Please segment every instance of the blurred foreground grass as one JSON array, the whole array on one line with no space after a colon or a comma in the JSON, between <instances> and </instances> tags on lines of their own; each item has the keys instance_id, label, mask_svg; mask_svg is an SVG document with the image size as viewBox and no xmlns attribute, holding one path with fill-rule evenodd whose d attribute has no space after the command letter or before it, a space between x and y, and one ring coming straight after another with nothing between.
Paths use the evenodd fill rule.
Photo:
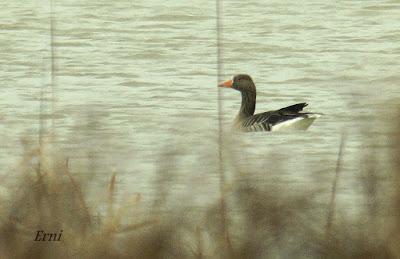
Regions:
<instances>
[{"instance_id":1,"label":"blurred foreground grass","mask_svg":"<svg viewBox=\"0 0 400 259\"><path fill-rule=\"evenodd\" d=\"M261 184L255 176L258 168L248 167L244 170L234 164L235 159L231 157L234 178L222 186L220 198L212 202L209 208L191 211L177 201L164 204L169 190L168 172L174 168L165 168L165 174L155 183L161 197L147 213L135 213L142 199L139 194L127 197L117 204L115 200L118 175L113 174L104 193L106 199L98 206L89 205L88 191L91 187L91 180L70 172L68 159L52 152L45 152L44 147L35 147L25 143L22 161L14 173L18 179L17 186L0 205L0 258L400 258L400 164L400 141L397 123L390 138L393 144L391 159L393 172L386 172L384 181L374 148L362 151L363 163L360 178L363 202L362 211L354 217L340 211L336 208L337 185L342 173L341 162L346 142L343 138L338 157L338 162L329 199L323 202L316 200L314 189L290 191L281 185L275 185L272 179L269 184ZM34 241L38 229L53 233L63 229L62 242ZM273 157L265 163L277 164ZM164 159L174 160L173 154ZM275 174L281 174L277 166ZM168 210L160 210L167 205ZM134 218L133 222L125 219Z\"/></svg>"}]
</instances>

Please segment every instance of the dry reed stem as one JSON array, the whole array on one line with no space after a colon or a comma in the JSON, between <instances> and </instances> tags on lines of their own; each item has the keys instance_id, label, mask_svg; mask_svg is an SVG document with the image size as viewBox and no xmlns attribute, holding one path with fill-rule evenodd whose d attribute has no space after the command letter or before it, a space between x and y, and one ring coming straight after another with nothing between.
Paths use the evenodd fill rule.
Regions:
<instances>
[{"instance_id":1,"label":"dry reed stem","mask_svg":"<svg viewBox=\"0 0 400 259\"><path fill-rule=\"evenodd\" d=\"M224 240L227 246L228 251L232 251L232 246L229 233L228 226L228 221L227 208L226 203L225 194L222 194L222 196L220 199L220 207L222 219L222 225L224 237ZM222 192L223 193L224 193L223 189Z\"/></svg>"},{"instance_id":2,"label":"dry reed stem","mask_svg":"<svg viewBox=\"0 0 400 259\"><path fill-rule=\"evenodd\" d=\"M65 164L65 174L68 176L71 183L75 191L75 192L78 196L80 203L81 208L84 210L86 217L88 223L91 224L91 219L90 212L89 212L80 187L71 174L69 170L69 158L67 158Z\"/></svg>"},{"instance_id":3,"label":"dry reed stem","mask_svg":"<svg viewBox=\"0 0 400 259\"><path fill-rule=\"evenodd\" d=\"M116 177L116 173L113 173L113 174L110 180L108 196L108 213L109 217L112 217L113 211L114 201L115 187Z\"/></svg>"},{"instance_id":4,"label":"dry reed stem","mask_svg":"<svg viewBox=\"0 0 400 259\"><path fill-rule=\"evenodd\" d=\"M128 225L120 228L118 230L118 234L121 234L127 232L133 231L150 225L156 224L160 222L158 219L153 219L151 220L147 220L143 222L135 224Z\"/></svg>"},{"instance_id":5,"label":"dry reed stem","mask_svg":"<svg viewBox=\"0 0 400 259\"><path fill-rule=\"evenodd\" d=\"M335 206L337 190L337 187L340 175L342 164L343 153L346 140L346 135L347 134L343 133L341 139L337 162L336 164L335 177L333 182L330 201L329 205L329 209L327 218L326 229L326 240L330 239L331 234L332 226L335 213Z\"/></svg>"},{"instance_id":6,"label":"dry reed stem","mask_svg":"<svg viewBox=\"0 0 400 259\"><path fill-rule=\"evenodd\" d=\"M227 188L226 183L225 170L223 165L222 154L222 148L220 145L219 150L219 158L220 156L219 165L219 181L220 203L221 224L223 235L224 240L223 241L228 254L232 255L233 253L233 249L230 237L228 222L228 214L226 192ZM222 134L220 140L222 141Z\"/></svg>"},{"instance_id":7,"label":"dry reed stem","mask_svg":"<svg viewBox=\"0 0 400 259\"><path fill-rule=\"evenodd\" d=\"M195 233L196 233L197 245L197 254L196 258L201 259L203 258L203 241L201 235L201 231L199 226L196 226Z\"/></svg>"},{"instance_id":8,"label":"dry reed stem","mask_svg":"<svg viewBox=\"0 0 400 259\"><path fill-rule=\"evenodd\" d=\"M106 226L106 232L110 235L119 233L121 230L121 222L124 216L130 207L135 206L139 203L141 199L141 195L140 194L136 194L134 198L129 201L124 205L121 205L115 213L111 212L109 215ZM124 228L135 229L148 225L148 224L150 220L145 222L129 225L124 227ZM115 182L115 177L114 180ZM123 199L126 200L128 199Z\"/></svg>"}]
</instances>

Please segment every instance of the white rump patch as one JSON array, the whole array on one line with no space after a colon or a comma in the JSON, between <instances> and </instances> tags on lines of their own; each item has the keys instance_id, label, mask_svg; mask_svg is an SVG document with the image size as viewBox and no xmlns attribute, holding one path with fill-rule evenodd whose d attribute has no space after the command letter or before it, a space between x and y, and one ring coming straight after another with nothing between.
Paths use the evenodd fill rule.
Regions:
<instances>
[{"instance_id":1,"label":"white rump patch","mask_svg":"<svg viewBox=\"0 0 400 259\"><path fill-rule=\"evenodd\" d=\"M321 117L321 115L319 114L308 114L308 117L299 117L292 119L284 121L273 126L272 125L271 131L277 131L296 130L305 130L309 128L316 118Z\"/></svg>"}]
</instances>

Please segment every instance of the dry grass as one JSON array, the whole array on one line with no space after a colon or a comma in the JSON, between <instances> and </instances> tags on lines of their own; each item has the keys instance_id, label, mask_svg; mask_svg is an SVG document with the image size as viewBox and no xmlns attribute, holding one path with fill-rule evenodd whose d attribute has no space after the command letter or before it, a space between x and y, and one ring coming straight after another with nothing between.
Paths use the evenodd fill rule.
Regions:
<instances>
[{"instance_id":1,"label":"dry grass","mask_svg":"<svg viewBox=\"0 0 400 259\"><path fill-rule=\"evenodd\" d=\"M400 136L392 136L396 144L392 156L393 172L382 174L372 149L364 153L365 161L359 180L363 187L364 211L356 217L351 217L336 208L335 204L341 172L341 162L345 153L345 140L339 150L337 172L331 172L334 176L330 200L326 201L324 209L314 200L315 191L288 192L273 184L261 185L251 177L251 172L241 172L238 166L229 187L221 186L221 200L216 200L213 207L194 211L189 205L170 208L167 213L161 212L160 207L167 206L169 188L167 179L173 179L173 169L167 161L159 161L166 174L161 174L154 184L160 193L148 213L134 213L142 199L140 194L124 198L122 204L115 202L118 174L112 174L108 186L104 188L106 198L102 206L107 209L102 212L88 202L87 190L91 188L91 183L70 172L68 159L49 157L42 148L36 148L25 144L23 158L15 173L20 180L8 200L3 200L0 213L0 258L400 258L400 179L398 173L400 169ZM63 230L64 239L60 242L33 242L36 230ZM129 224L123 219L135 216L135 223ZM173 153L168 156L169 161L175 157Z\"/></svg>"}]
</instances>

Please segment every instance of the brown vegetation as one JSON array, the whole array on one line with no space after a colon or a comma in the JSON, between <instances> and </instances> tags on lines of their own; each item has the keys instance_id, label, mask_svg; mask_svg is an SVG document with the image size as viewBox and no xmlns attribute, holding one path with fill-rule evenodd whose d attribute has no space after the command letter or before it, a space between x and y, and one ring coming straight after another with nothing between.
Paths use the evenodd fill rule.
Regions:
<instances>
[{"instance_id":1,"label":"brown vegetation","mask_svg":"<svg viewBox=\"0 0 400 259\"><path fill-rule=\"evenodd\" d=\"M391 155L393 172L382 174L373 149L365 151L360 183L363 187L363 211L355 217L348 217L335 206L337 186L341 176L341 160L345 154L345 140L342 141L338 157L337 171L333 173L332 191L329 199L323 204L315 200L313 190L288 192L273 184L263 185L251 177L251 172L243 172L237 167L229 187L221 187L221 200L216 200L214 206L192 213L190 206L177 206L164 212L159 209L166 201L169 190L167 176L162 176L155 184L161 198L154 203L149 213L135 214L135 209L141 201L141 195L129 196L120 204L115 201L115 193L118 186L118 174L112 174L108 187L104 189L106 195L104 210L99 212L94 206L88 204L87 192L91 182L70 173L68 159L45 158L42 149L26 146L21 164L13 173L19 177L18 183L7 200L3 200L0 213L0 258L7 258L364 258L400 258L400 179L398 175L400 168L400 136L390 136L396 144ZM62 229L64 237L61 242L33 242L35 231L47 229ZM128 216L136 215L135 223L129 224L123 220ZM174 168L166 168L167 172Z\"/></svg>"}]
</instances>

